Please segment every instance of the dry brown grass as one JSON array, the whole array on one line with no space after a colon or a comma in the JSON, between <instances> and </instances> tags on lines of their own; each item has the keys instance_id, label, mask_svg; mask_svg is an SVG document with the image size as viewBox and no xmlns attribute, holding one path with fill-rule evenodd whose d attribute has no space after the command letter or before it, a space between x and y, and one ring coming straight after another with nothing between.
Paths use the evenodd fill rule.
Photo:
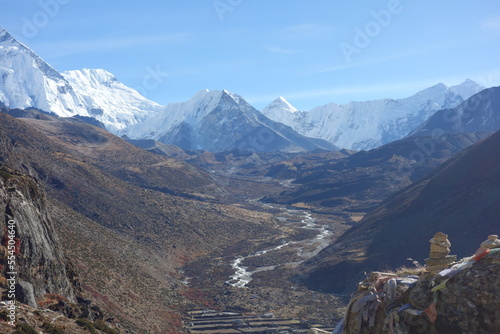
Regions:
<instances>
[{"instance_id":1,"label":"dry brown grass","mask_svg":"<svg viewBox=\"0 0 500 334\"><path fill-rule=\"evenodd\" d=\"M419 276L424 273L426 272L426 267L422 265L419 264L413 267L403 266L397 268L394 272L395 274L399 276L406 275L414 275Z\"/></svg>"}]
</instances>

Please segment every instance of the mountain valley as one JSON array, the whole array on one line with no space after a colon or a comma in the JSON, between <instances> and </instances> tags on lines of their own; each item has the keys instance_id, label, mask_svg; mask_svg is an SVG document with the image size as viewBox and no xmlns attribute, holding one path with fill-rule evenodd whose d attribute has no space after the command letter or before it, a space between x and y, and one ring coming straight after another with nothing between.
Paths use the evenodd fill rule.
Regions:
<instances>
[{"instance_id":1,"label":"mountain valley","mask_svg":"<svg viewBox=\"0 0 500 334\"><path fill-rule=\"evenodd\" d=\"M406 98L331 104L300 112L281 96L260 112L240 96L225 90L201 90L189 100L162 106L121 83L113 74L101 69L84 69L60 73L0 27L0 207L4 215L0 284L5 301L8 289L6 267L9 220L18 222L15 250L25 295L16 297L23 305L20 318L36 332L48 331L44 308L57 313L52 323L69 332L124 333L254 333L279 332L275 321L293 325L281 331L305 333L320 325L331 332L352 309L351 294L370 271L391 271L423 261L429 252L428 240L438 231L446 232L453 243L452 254L469 257L488 235L498 232L499 187L500 87L485 88L469 79L456 86L435 85ZM221 320L226 331L204 329L198 315L223 313L244 315L265 327L244 328L238 319ZM15 328L8 326L0 310L0 332L14 333Z\"/></svg>"}]
</instances>

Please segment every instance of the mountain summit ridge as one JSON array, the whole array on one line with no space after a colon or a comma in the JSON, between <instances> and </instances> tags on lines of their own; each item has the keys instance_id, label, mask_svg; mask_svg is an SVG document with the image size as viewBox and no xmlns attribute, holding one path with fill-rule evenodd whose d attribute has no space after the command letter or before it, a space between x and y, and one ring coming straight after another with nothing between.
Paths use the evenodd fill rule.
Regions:
<instances>
[{"instance_id":1,"label":"mountain summit ridge","mask_svg":"<svg viewBox=\"0 0 500 334\"><path fill-rule=\"evenodd\" d=\"M35 53L28 47L24 44L18 41L6 30L0 26L0 47L10 44L11 47L16 47L20 48L25 51L29 52L34 59L37 64L42 67L45 73L50 76L56 77L62 80L62 77L60 73L47 63Z\"/></svg>"},{"instance_id":2,"label":"mountain summit ridge","mask_svg":"<svg viewBox=\"0 0 500 334\"><path fill-rule=\"evenodd\" d=\"M76 114L81 114L87 116L80 99L63 76L26 46L18 41L4 29L0 29L0 101L7 106L19 108L35 107L46 111L50 111L54 112L60 116L72 116Z\"/></svg>"}]
</instances>

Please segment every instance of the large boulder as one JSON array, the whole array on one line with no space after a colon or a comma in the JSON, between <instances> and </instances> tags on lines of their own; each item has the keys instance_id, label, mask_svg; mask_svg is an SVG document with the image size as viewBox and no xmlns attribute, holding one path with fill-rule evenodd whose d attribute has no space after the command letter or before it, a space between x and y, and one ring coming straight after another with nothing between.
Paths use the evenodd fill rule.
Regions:
<instances>
[{"instance_id":1,"label":"large boulder","mask_svg":"<svg viewBox=\"0 0 500 334\"><path fill-rule=\"evenodd\" d=\"M21 281L15 284L15 295L17 300L22 303L36 308L37 304L34 292L33 286L30 282Z\"/></svg>"}]
</instances>

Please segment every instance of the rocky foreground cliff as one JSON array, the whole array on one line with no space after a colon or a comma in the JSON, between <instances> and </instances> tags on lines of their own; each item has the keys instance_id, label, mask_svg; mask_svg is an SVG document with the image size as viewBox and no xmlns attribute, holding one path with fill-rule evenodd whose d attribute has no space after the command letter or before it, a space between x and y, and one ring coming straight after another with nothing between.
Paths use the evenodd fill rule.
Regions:
<instances>
[{"instance_id":1,"label":"rocky foreground cliff","mask_svg":"<svg viewBox=\"0 0 500 334\"><path fill-rule=\"evenodd\" d=\"M500 248L493 249L480 249L474 256L463 259L454 265L434 275L425 270L421 273L404 271L393 273L373 272L371 276L359 284L358 291L353 295L343 322L339 325L334 333L339 334L418 333L448 333L461 334L499 333L500 327L500 271Z\"/></svg>"},{"instance_id":2,"label":"rocky foreground cliff","mask_svg":"<svg viewBox=\"0 0 500 334\"><path fill-rule=\"evenodd\" d=\"M1 239L0 252L0 292L2 301L0 305L0 333L72 333L84 333L93 328L99 327L107 333L117 333L103 321L104 316L99 307L94 306L90 300L82 298L79 280L64 256L54 222L50 216L45 193L36 179L0 164L0 214L4 215L0 222Z\"/></svg>"},{"instance_id":3,"label":"rocky foreground cliff","mask_svg":"<svg viewBox=\"0 0 500 334\"><path fill-rule=\"evenodd\" d=\"M16 272L16 283L23 286L28 291L32 291L33 297L40 298L49 293L58 294L74 301L75 297L72 287L67 277L64 257L51 219L48 214L45 194L40 188L36 180L4 166L0 166L0 212L5 217L0 223L0 230L3 236L1 249L4 254L8 254L14 257L2 258L3 268L10 272ZM9 252L12 248L14 252Z\"/></svg>"}]
</instances>

